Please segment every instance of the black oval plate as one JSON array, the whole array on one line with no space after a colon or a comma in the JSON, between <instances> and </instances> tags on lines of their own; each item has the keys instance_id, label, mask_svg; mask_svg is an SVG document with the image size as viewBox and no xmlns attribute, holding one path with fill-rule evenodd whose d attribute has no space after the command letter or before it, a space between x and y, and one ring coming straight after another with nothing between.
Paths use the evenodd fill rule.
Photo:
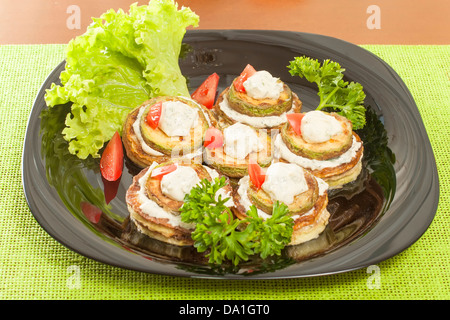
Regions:
<instances>
[{"instance_id":1,"label":"black oval plate","mask_svg":"<svg viewBox=\"0 0 450 320\"><path fill-rule=\"evenodd\" d=\"M361 82L367 96L366 101L384 126L390 149L396 158L389 194L382 210L355 236L342 241L331 250L325 250L316 255L314 245L340 235L324 233L319 240L298 250L291 250L290 256L265 262L254 262L243 269L221 267L210 268L192 258L197 255L192 250L166 246L156 241L141 237L133 231L127 219L128 213L124 199L124 195L137 169L129 163L118 185L105 185L98 171L98 160L90 159L82 161L68 154L65 142L60 134L69 106L48 110L44 100L45 90L54 82L59 84L59 76L64 67L64 61L48 76L36 98L29 119L24 145L22 164L24 193L32 213L40 225L55 239L75 252L100 262L127 269L158 274L192 277L236 279L268 279L306 277L346 272L375 264L396 255L407 248L422 236L434 218L439 198L439 184L436 166L430 143L416 105L406 86L394 70L372 53L345 41L321 35L283 31L213 30L189 30L184 39L185 54L180 60L180 67L194 89L213 71L220 75L220 89L224 89L248 62L258 69L265 69L290 84L304 102L304 110L312 109L318 98L312 85L289 75L287 65L297 56L306 55L319 60L330 59L340 63L345 69L346 80ZM101 215L99 221L92 222L85 213L91 204L95 204ZM106 186L118 193L107 206L103 190ZM362 221L356 216L346 230Z\"/></svg>"}]
</instances>

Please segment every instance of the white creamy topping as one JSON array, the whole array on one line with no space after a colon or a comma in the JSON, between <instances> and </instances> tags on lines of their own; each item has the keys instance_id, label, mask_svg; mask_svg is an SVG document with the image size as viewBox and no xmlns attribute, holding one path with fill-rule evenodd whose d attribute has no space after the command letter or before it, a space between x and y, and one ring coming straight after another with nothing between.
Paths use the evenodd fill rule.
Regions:
<instances>
[{"instance_id":1,"label":"white creamy topping","mask_svg":"<svg viewBox=\"0 0 450 320\"><path fill-rule=\"evenodd\" d=\"M219 107L227 116L235 121L243 123L251 126L257 128L261 128L274 127L282 124L287 121L286 114L295 112L293 107L287 113L286 112L278 116L273 116L255 117L247 115L240 113L233 109L229 106L228 101L226 95L224 95L223 100L219 103Z\"/></svg>"},{"instance_id":2,"label":"white creamy topping","mask_svg":"<svg viewBox=\"0 0 450 320\"><path fill-rule=\"evenodd\" d=\"M188 136L191 128L195 127L198 121L198 110L180 101L167 101L163 102L161 110L161 116L159 122L159 128L165 133L169 136Z\"/></svg>"},{"instance_id":3,"label":"white creamy topping","mask_svg":"<svg viewBox=\"0 0 450 320\"><path fill-rule=\"evenodd\" d=\"M308 186L304 174L303 168L302 168L295 164L287 163L277 162L270 165L266 172L266 177L264 182L261 187L264 191L268 193L273 201L279 201L284 203L287 205L293 203L295 196L308 190Z\"/></svg>"},{"instance_id":4,"label":"white creamy topping","mask_svg":"<svg viewBox=\"0 0 450 320\"><path fill-rule=\"evenodd\" d=\"M155 161L143 176L139 179L138 183L140 187L138 194L138 197L140 205L140 209L146 214L155 218L167 219L167 222L171 225L175 227L180 226L187 229L194 229L196 224L190 224L182 222L180 215L175 215L165 210L161 207L155 202L147 197L144 186L146 181L150 174L153 168L158 165Z\"/></svg>"},{"instance_id":5,"label":"white creamy topping","mask_svg":"<svg viewBox=\"0 0 450 320\"><path fill-rule=\"evenodd\" d=\"M161 156L164 154L150 147L143 139L140 127L140 123L142 116L142 115L145 110L145 106L144 106L139 109L138 115L135 122L133 124L133 129L137 138L140 143L142 148L145 153L155 156Z\"/></svg>"},{"instance_id":6,"label":"white creamy topping","mask_svg":"<svg viewBox=\"0 0 450 320\"><path fill-rule=\"evenodd\" d=\"M358 150L361 148L362 142L358 142L354 136L353 139L353 143L351 147L346 152L339 156L331 159L325 160L318 160L305 158L295 154L291 152L282 139L280 134L278 134L275 139L274 144L275 153L275 158L279 159L281 158L286 160L291 163L294 163L302 167L307 168L313 170L320 170L326 168L333 168L345 163L349 163L355 156Z\"/></svg>"},{"instance_id":7,"label":"white creamy topping","mask_svg":"<svg viewBox=\"0 0 450 320\"><path fill-rule=\"evenodd\" d=\"M224 150L226 154L232 157L239 159L245 159L250 152L256 152L260 150L264 147L259 138L255 130L248 126L238 122L224 129Z\"/></svg>"},{"instance_id":8,"label":"white creamy topping","mask_svg":"<svg viewBox=\"0 0 450 320\"><path fill-rule=\"evenodd\" d=\"M196 171L192 168L188 166L177 166L177 169L163 176L161 180L161 189L163 194L175 200L179 201L183 201L186 194L190 192L192 188L196 186L200 181Z\"/></svg>"},{"instance_id":9,"label":"white creamy topping","mask_svg":"<svg viewBox=\"0 0 450 320\"><path fill-rule=\"evenodd\" d=\"M246 91L247 95L255 99L263 99L268 98L277 100L283 90L283 83L279 79L272 76L268 71L262 70L263 71L258 71L247 79L243 84Z\"/></svg>"},{"instance_id":10,"label":"white creamy topping","mask_svg":"<svg viewBox=\"0 0 450 320\"><path fill-rule=\"evenodd\" d=\"M321 143L329 140L335 135L342 133L342 124L335 118L321 111L313 111L306 113L301 122L301 128L302 138L306 141L310 143Z\"/></svg>"}]
</instances>

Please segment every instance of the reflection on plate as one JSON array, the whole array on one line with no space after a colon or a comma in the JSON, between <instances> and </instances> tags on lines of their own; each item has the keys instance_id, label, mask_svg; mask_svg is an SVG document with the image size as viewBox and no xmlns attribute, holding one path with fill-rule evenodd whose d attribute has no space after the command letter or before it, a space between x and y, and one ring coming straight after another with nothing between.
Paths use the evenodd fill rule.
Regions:
<instances>
[{"instance_id":1,"label":"reflection on plate","mask_svg":"<svg viewBox=\"0 0 450 320\"><path fill-rule=\"evenodd\" d=\"M217 278L283 278L312 276L343 272L368 266L389 258L407 248L423 234L431 222L436 211L439 191L435 162L428 139L413 99L398 75L380 59L355 45L332 38L310 34L274 31L194 31L187 32L185 37L184 54L180 61L182 72L188 79L190 87L194 89L210 74L216 71L220 76L219 91L223 90L247 63L268 71L282 79L302 98L305 110L313 110L318 96L310 83L290 76L286 66L295 56L306 55L320 60L329 59L339 62L345 69L348 80L362 83L367 94L366 103L368 110L366 127L358 132L365 144L364 170L357 180L344 189L331 193L328 208L331 214L329 225L319 238L297 246L287 247L282 255L265 260L253 259L236 267L225 265L214 267L208 265L204 256L191 247L178 247L162 243L140 234L129 220L124 195L138 169L128 161L121 179L116 183L108 183L101 178L98 159L81 160L67 152L67 143L61 135L66 115L71 110L69 105L47 109L44 100L45 89L53 82L59 83L59 73L64 70L64 61L51 73L38 94L29 120L23 154L23 184L28 203L35 218L48 233L67 247L87 257L115 266L140 271L181 276ZM419 153L415 145L422 145Z\"/></svg>"}]
</instances>

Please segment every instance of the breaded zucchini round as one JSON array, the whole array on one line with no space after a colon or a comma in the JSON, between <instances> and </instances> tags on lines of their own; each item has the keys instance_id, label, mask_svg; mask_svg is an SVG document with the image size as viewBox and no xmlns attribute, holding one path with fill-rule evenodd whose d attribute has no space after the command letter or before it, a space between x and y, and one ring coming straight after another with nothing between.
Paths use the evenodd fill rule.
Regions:
<instances>
[{"instance_id":1,"label":"breaded zucchini round","mask_svg":"<svg viewBox=\"0 0 450 320\"><path fill-rule=\"evenodd\" d=\"M319 196L319 188L317 180L311 173L305 170L305 177L308 187L307 191L304 192L295 196L293 202L288 205L289 214L293 215L303 213L309 210L313 207L317 200ZM250 180L248 191L247 192L248 196L251 202L258 208L269 214L271 214L273 210L274 202L271 198L269 194L262 189L257 189Z\"/></svg>"},{"instance_id":2,"label":"breaded zucchini round","mask_svg":"<svg viewBox=\"0 0 450 320\"><path fill-rule=\"evenodd\" d=\"M294 203L301 206L309 203L301 210L295 210L292 206L288 206L290 210L292 218L294 221L293 233L289 245L296 245L317 238L324 230L328 223L330 215L327 210L328 200L328 185L320 179L308 173L307 180L309 184L311 179L315 179L317 188L312 194L311 190L314 188L310 187L300 198L294 199ZM259 216L264 219L269 219L272 214L259 208L257 203L250 193L252 188L249 175L239 180L238 186L234 189L233 196L235 206L231 208L236 217L243 220L247 217L246 213L249 209L251 205L255 205ZM312 196L311 200L306 200L306 194Z\"/></svg>"},{"instance_id":3,"label":"breaded zucchini round","mask_svg":"<svg viewBox=\"0 0 450 320\"><path fill-rule=\"evenodd\" d=\"M208 120L198 104L191 100L179 97L159 97L149 101L146 105L140 120L140 127L144 141L152 148L166 155L182 155L187 153L191 153L195 150L201 147L205 133L209 126ZM198 111L198 121L196 126L190 130L190 132L188 136L173 137L169 136L159 127L153 128L146 123L146 118L150 108L153 104L160 102L166 102L169 101L180 101L192 108Z\"/></svg>"},{"instance_id":4,"label":"breaded zucchini round","mask_svg":"<svg viewBox=\"0 0 450 320\"><path fill-rule=\"evenodd\" d=\"M147 196L154 201L161 207L168 211L178 215L179 211L182 206L184 202L183 201L179 201L165 195L162 190L161 185L161 179L155 178L149 176L145 184L145 191ZM178 163L178 165L184 166L188 166L195 170L199 179L201 180L206 179L211 181L212 179L206 168L200 164L194 164ZM160 164L154 168L163 167L170 164L177 163L173 161L169 161Z\"/></svg>"},{"instance_id":5,"label":"breaded zucchini round","mask_svg":"<svg viewBox=\"0 0 450 320\"><path fill-rule=\"evenodd\" d=\"M255 130L262 148L258 151L249 153L244 159L238 159L226 153L226 149L224 145L213 149L207 148L204 149L204 155L203 159L206 164L215 169L220 173L229 177L236 178L242 177L248 174L248 167L250 159L255 160L261 167L265 167L269 166L273 159L272 138L266 130Z\"/></svg>"},{"instance_id":6,"label":"breaded zucchini round","mask_svg":"<svg viewBox=\"0 0 450 320\"><path fill-rule=\"evenodd\" d=\"M230 86L228 92L228 103L231 108L240 113L255 117L274 116L278 116L290 110L292 106L292 93L289 87L283 83L283 90L277 99L268 98L258 99L253 98L245 92L238 92L233 84Z\"/></svg>"},{"instance_id":7,"label":"breaded zucchini round","mask_svg":"<svg viewBox=\"0 0 450 320\"><path fill-rule=\"evenodd\" d=\"M318 143L313 143L306 141L302 135L297 134L289 123L289 122L284 125L281 130L281 137L288 148L295 154L312 159L321 160L326 160L337 157L347 151L351 147L353 140L352 123L346 118L335 113L330 113L327 115L334 117L340 124L342 128L341 132L333 136L329 140Z\"/></svg>"},{"instance_id":8,"label":"breaded zucchini round","mask_svg":"<svg viewBox=\"0 0 450 320\"><path fill-rule=\"evenodd\" d=\"M155 162L150 166L143 169L138 174L133 177L133 181L126 193L126 202L128 210L130 213L130 219L141 233L163 242L179 246L192 246L194 242L191 237L191 233L196 228L194 224L183 223L179 211L184 202L176 200L165 194L161 186L163 180L152 177L152 172L158 168L173 164L189 167L193 169L197 175L199 180L206 179L210 181L221 175L207 167L200 164L187 164L183 162L170 161L168 162L159 164ZM221 190L226 194L231 196L232 190L229 181Z\"/></svg>"},{"instance_id":9,"label":"breaded zucchini round","mask_svg":"<svg viewBox=\"0 0 450 320\"><path fill-rule=\"evenodd\" d=\"M279 115L272 115L258 116L242 113L237 111L230 106L228 99L228 93L231 88L227 88L222 92L221 92L215 104L213 109L219 124L223 127L239 122L256 128L274 129L278 129L287 122L286 113L296 112L299 113L302 109L302 102L296 94L292 91L292 102L290 107L283 113Z\"/></svg>"},{"instance_id":10,"label":"breaded zucchini round","mask_svg":"<svg viewBox=\"0 0 450 320\"><path fill-rule=\"evenodd\" d=\"M187 157L194 162L201 162L201 147L204 133L210 125L215 125L216 122L211 112L188 98L172 97L159 97L147 101L129 113L124 123L122 132L122 140L128 158L139 167L143 168L150 165L154 162L165 162L175 158L183 157ZM159 102L165 101L181 101L198 111L198 122L196 127L191 129L190 135L183 137L171 137L165 134L161 129L157 128L153 129L146 123L146 119L149 107ZM196 151L200 151L198 156L192 156Z\"/></svg>"}]
</instances>

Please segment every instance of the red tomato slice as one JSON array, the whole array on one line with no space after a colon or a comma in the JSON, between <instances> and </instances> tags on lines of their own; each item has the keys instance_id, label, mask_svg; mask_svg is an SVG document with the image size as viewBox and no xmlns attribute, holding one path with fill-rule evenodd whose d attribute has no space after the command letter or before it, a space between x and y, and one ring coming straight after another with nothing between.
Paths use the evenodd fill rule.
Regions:
<instances>
[{"instance_id":1,"label":"red tomato slice","mask_svg":"<svg viewBox=\"0 0 450 320\"><path fill-rule=\"evenodd\" d=\"M147 115L146 120L148 124L151 128L156 129L158 126L161 115L162 106L162 102L159 102L155 104L151 106L150 105L149 111Z\"/></svg>"},{"instance_id":2,"label":"red tomato slice","mask_svg":"<svg viewBox=\"0 0 450 320\"><path fill-rule=\"evenodd\" d=\"M243 84L249 77L255 73L256 73L256 71L252 65L248 64L247 65L244 69L240 75L234 82L235 89L239 92L245 92L245 89Z\"/></svg>"},{"instance_id":3,"label":"red tomato slice","mask_svg":"<svg viewBox=\"0 0 450 320\"><path fill-rule=\"evenodd\" d=\"M162 179L163 176L167 174L176 170L177 166L174 164L170 164L165 166L154 168L151 173L151 177L157 179Z\"/></svg>"},{"instance_id":4,"label":"red tomato slice","mask_svg":"<svg viewBox=\"0 0 450 320\"><path fill-rule=\"evenodd\" d=\"M191 98L197 102L203 105L208 109L212 109L215 100L216 92L218 87L219 77L217 73L213 73L192 93Z\"/></svg>"},{"instance_id":5,"label":"red tomato slice","mask_svg":"<svg viewBox=\"0 0 450 320\"><path fill-rule=\"evenodd\" d=\"M304 116L304 114L298 113L292 113L290 114L286 114L287 119L289 123L289 124L297 135L301 135L301 122Z\"/></svg>"},{"instance_id":6,"label":"red tomato slice","mask_svg":"<svg viewBox=\"0 0 450 320\"><path fill-rule=\"evenodd\" d=\"M223 133L218 129L213 127L209 127L206 132L204 142L204 147L211 149L218 148L222 146L224 141Z\"/></svg>"},{"instance_id":7,"label":"red tomato slice","mask_svg":"<svg viewBox=\"0 0 450 320\"><path fill-rule=\"evenodd\" d=\"M252 160L249 161L248 170L250 180L255 187L259 190L261 187L265 180L265 175L262 169L257 162L256 162Z\"/></svg>"},{"instance_id":8,"label":"red tomato slice","mask_svg":"<svg viewBox=\"0 0 450 320\"><path fill-rule=\"evenodd\" d=\"M121 177L123 168L123 160L124 156L122 143L121 138L118 132L116 131L112 138L108 143L106 147L103 152L100 162L100 167L101 173L104 178L109 181L115 181Z\"/></svg>"}]
</instances>

